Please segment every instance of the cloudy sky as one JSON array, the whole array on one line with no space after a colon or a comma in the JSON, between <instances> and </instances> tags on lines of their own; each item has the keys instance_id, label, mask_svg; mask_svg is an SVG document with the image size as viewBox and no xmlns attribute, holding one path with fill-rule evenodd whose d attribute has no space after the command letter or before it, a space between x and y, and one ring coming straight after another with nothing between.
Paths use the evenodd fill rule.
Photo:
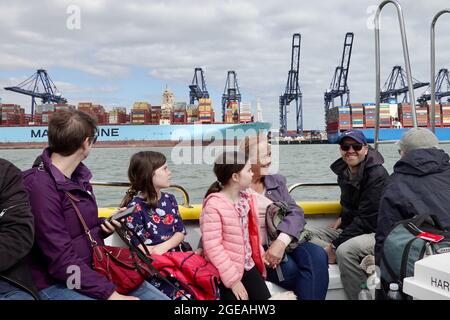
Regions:
<instances>
[{"instance_id":1,"label":"cloudy sky","mask_svg":"<svg viewBox=\"0 0 450 320\"><path fill-rule=\"evenodd\" d=\"M202 67L205 71L207 86L218 114L228 70L236 70L243 100L254 103L260 97L264 119L278 128L278 97L284 90L290 65L292 33L301 33L300 83L303 94L304 123L306 129L322 129L324 125L323 114L323 94L329 85L335 68L340 61L345 33L350 31L355 33L349 78L352 102L374 102L374 32L370 24L378 1L369 0L329 0L315 1L297 0L271 1L249 0L210 0L127 0L44 0L36 1L16 0L12 1L0 0L0 38L0 87L18 84L40 68L46 68L59 89L72 105L82 101L92 101L110 108L114 106L131 106L133 102L144 100L156 105L161 103L161 93L167 84L179 101L188 101L188 86L192 80L194 67ZM429 81L429 28L433 15L450 4L443 0L402 0L413 75L421 81ZM393 65L403 65L399 28L394 7L389 4L382 13L381 34L383 84ZM441 17L437 27L437 69L450 66L450 14ZM30 110L30 98L1 89L0 96L5 103L18 103ZM289 129L294 129L294 108L290 110ZM416 96L423 92L417 89Z\"/></svg>"}]
</instances>

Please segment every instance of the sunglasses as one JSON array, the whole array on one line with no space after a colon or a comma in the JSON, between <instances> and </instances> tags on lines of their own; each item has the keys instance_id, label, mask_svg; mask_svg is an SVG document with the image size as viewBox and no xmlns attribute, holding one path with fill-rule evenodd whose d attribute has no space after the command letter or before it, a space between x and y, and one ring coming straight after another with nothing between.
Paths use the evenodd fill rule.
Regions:
<instances>
[{"instance_id":1,"label":"sunglasses","mask_svg":"<svg viewBox=\"0 0 450 320\"><path fill-rule=\"evenodd\" d=\"M362 149L364 145L360 143L347 144L347 143L345 144L341 144L340 147L341 150L346 152L350 150L350 148L354 148L352 149L357 152L362 150Z\"/></svg>"}]
</instances>

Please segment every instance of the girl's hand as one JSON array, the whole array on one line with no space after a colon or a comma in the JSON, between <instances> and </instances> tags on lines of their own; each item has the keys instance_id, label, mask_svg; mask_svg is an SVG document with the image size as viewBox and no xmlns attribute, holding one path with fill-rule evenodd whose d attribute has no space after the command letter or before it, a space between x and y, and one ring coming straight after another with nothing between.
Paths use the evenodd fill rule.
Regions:
<instances>
[{"instance_id":1,"label":"girl's hand","mask_svg":"<svg viewBox=\"0 0 450 320\"><path fill-rule=\"evenodd\" d=\"M198 248L195 250L195 254L200 255L198 256L204 257L204 252L203 248Z\"/></svg>"},{"instance_id":2,"label":"girl's hand","mask_svg":"<svg viewBox=\"0 0 450 320\"><path fill-rule=\"evenodd\" d=\"M108 219L105 219L101 225L101 228L105 233L110 234L114 233L116 230L116 228L121 228L121 223L117 221L114 220L108 221ZM122 211L124 210L119 210Z\"/></svg>"},{"instance_id":3,"label":"girl's hand","mask_svg":"<svg viewBox=\"0 0 450 320\"><path fill-rule=\"evenodd\" d=\"M166 242L153 246L147 246L148 249L150 254L155 254L162 255L167 252L170 248L167 247Z\"/></svg>"},{"instance_id":4,"label":"girl's hand","mask_svg":"<svg viewBox=\"0 0 450 320\"><path fill-rule=\"evenodd\" d=\"M247 291L241 281L240 281L231 287L231 289L237 300L249 300Z\"/></svg>"}]
</instances>

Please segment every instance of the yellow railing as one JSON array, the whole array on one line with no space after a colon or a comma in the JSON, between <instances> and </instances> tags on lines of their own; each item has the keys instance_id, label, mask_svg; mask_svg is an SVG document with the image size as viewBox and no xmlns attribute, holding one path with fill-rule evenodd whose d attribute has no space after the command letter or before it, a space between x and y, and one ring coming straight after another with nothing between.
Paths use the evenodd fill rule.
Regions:
<instances>
[{"instance_id":1,"label":"yellow railing","mask_svg":"<svg viewBox=\"0 0 450 320\"><path fill-rule=\"evenodd\" d=\"M302 207L306 215L338 215L341 211L341 206L339 201L300 201L296 203L301 207ZM169 189L175 190L181 192L183 196L183 203L179 205L179 210L183 220L198 220L201 212L202 206L201 204L197 204L191 205L188 193L182 186L176 185L172 185ZM338 185L334 183L326 183L309 184L295 184L288 188L290 192L298 188L321 187L335 187ZM128 187L129 183L119 182L97 182L93 181L92 185L96 186L117 187ZM117 210L117 208L99 208L99 217L107 217Z\"/></svg>"}]
</instances>

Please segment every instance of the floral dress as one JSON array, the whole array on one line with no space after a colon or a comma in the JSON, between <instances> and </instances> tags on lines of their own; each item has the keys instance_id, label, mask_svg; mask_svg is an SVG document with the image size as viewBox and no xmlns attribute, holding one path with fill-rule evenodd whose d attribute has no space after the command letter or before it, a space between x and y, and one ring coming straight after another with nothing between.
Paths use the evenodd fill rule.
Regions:
<instances>
[{"instance_id":1,"label":"floral dress","mask_svg":"<svg viewBox=\"0 0 450 320\"><path fill-rule=\"evenodd\" d=\"M180 232L186 235L186 231L178 209L178 205L174 195L167 193L161 192L161 196L156 208L151 208L147 202L139 196L135 196L127 207L136 206L134 213L128 217L126 222L128 227L134 231L136 235L131 236L131 241L133 245L138 246L141 244L139 240L136 236L137 235L145 245L153 246L164 242L172 237L176 232ZM169 297L175 300L186 298L181 294L183 293L191 298L191 296L187 293L176 279L168 278L177 289L155 276L148 280L151 284L157 288ZM178 248L174 248L169 251L176 251Z\"/></svg>"}]
</instances>

